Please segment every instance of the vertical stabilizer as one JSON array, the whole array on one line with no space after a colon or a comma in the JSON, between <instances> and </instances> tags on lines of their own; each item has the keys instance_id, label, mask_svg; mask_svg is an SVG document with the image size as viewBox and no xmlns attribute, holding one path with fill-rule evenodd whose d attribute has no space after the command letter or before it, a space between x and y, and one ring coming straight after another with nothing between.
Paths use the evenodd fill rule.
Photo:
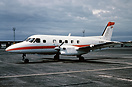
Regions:
<instances>
[{"instance_id":1,"label":"vertical stabilizer","mask_svg":"<svg viewBox=\"0 0 132 87\"><path fill-rule=\"evenodd\" d=\"M102 35L105 39L110 41L112 36L113 28L113 24L114 26L115 22L108 22L107 26L106 26L104 31Z\"/></svg>"}]
</instances>

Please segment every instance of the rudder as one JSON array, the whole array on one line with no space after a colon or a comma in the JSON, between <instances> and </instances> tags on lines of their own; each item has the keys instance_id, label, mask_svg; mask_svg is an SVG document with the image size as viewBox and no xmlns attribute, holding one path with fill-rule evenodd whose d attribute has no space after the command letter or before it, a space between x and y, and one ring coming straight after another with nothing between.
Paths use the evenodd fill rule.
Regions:
<instances>
[{"instance_id":1,"label":"rudder","mask_svg":"<svg viewBox=\"0 0 132 87\"><path fill-rule=\"evenodd\" d=\"M114 22L108 22L107 26L105 28L104 33L103 31L102 35L105 39L110 41L112 36L113 30L113 25L116 23Z\"/></svg>"}]
</instances>

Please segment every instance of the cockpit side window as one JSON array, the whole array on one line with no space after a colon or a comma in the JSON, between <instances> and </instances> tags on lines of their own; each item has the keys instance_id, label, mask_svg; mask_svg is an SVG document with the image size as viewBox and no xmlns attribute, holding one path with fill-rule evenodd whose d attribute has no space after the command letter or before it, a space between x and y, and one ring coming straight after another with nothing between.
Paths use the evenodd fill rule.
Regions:
<instances>
[{"instance_id":1,"label":"cockpit side window","mask_svg":"<svg viewBox=\"0 0 132 87\"><path fill-rule=\"evenodd\" d=\"M34 43L37 42L35 43L40 43L40 38L36 38L34 41Z\"/></svg>"},{"instance_id":2,"label":"cockpit side window","mask_svg":"<svg viewBox=\"0 0 132 87\"><path fill-rule=\"evenodd\" d=\"M24 41L28 41L32 38L28 38Z\"/></svg>"}]
</instances>

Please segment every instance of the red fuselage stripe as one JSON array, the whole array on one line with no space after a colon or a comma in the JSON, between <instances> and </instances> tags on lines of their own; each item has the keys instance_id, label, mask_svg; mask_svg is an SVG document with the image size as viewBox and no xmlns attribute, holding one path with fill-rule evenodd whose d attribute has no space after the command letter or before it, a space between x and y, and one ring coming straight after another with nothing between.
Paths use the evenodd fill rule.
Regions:
<instances>
[{"instance_id":1,"label":"red fuselage stripe","mask_svg":"<svg viewBox=\"0 0 132 87\"><path fill-rule=\"evenodd\" d=\"M34 49L51 49L56 47L54 46L31 46L29 47L25 47L15 48L7 50L7 51L20 50L28 50L31 49L29 50Z\"/></svg>"},{"instance_id":2,"label":"red fuselage stripe","mask_svg":"<svg viewBox=\"0 0 132 87\"><path fill-rule=\"evenodd\" d=\"M15 48L7 50L5 51L9 51L20 50L26 50L39 49L52 49L56 47L54 46L31 46L27 47L23 47ZM78 47L84 47L89 46L91 45L72 45Z\"/></svg>"},{"instance_id":3,"label":"red fuselage stripe","mask_svg":"<svg viewBox=\"0 0 132 87\"><path fill-rule=\"evenodd\" d=\"M78 47L84 47L89 46L91 45L72 45Z\"/></svg>"}]
</instances>

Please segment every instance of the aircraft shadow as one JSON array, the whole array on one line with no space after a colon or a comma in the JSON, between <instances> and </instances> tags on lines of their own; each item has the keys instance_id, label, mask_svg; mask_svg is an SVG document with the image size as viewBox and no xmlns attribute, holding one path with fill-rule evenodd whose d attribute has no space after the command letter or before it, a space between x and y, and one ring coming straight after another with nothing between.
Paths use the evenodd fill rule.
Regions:
<instances>
[{"instance_id":1,"label":"aircraft shadow","mask_svg":"<svg viewBox=\"0 0 132 87\"><path fill-rule=\"evenodd\" d=\"M70 59L63 59L55 60L52 58L40 58L43 60L39 61L34 61L36 62L32 61L28 63L20 62L16 63L18 64L31 64L44 63L48 63L57 62L70 63L89 63L102 64L118 64L120 63L115 63L103 61L103 59L115 59L113 58L105 57L107 58L103 57L105 58L98 58L94 59L96 58L92 59L86 59L83 61L79 61L77 58L76 60ZM117 59L119 58L114 58ZM99 61L100 60L102 61Z\"/></svg>"}]
</instances>

